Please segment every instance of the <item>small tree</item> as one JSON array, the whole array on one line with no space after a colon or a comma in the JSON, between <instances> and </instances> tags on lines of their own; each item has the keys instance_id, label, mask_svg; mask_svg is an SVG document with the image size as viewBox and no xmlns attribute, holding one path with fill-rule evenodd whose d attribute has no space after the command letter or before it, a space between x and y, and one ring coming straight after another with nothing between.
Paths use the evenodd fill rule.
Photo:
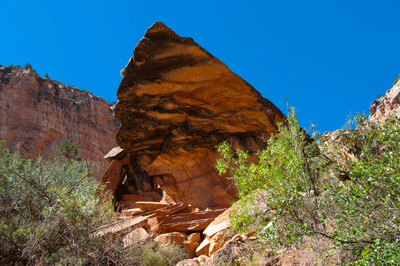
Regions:
<instances>
[{"instance_id":1,"label":"small tree","mask_svg":"<svg viewBox=\"0 0 400 266\"><path fill-rule=\"evenodd\" d=\"M222 174L229 168L239 191L239 198L231 217L231 221L235 227L251 226L257 221L265 226L260 229L264 237L277 248L301 242L307 237L322 237L331 242L333 248L348 254L347 258L356 257L346 263L357 265L400 265L400 120L392 119L382 124L372 124L366 120L366 115L357 115L347 126L356 125L355 129L339 131L341 141L327 141L327 148L318 149L316 142L307 143L304 130L299 127L293 108L287 118L287 124L279 126L279 134L270 138L266 149L257 153L259 163L247 163L248 154L239 150L233 152L229 144L223 143L218 147L224 158L217 161L216 167Z\"/></svg>"},{"instance_id":2,"label":"small tree","mask_svg":"<svg viewBox=\"0 0 400 266\"><path fill-rule=\"evenodd\" d=\"M32 67L30 63L26 63L24 67L21 69L29 70L27 69L32 69Z\"/></svg>"}]
</instances>

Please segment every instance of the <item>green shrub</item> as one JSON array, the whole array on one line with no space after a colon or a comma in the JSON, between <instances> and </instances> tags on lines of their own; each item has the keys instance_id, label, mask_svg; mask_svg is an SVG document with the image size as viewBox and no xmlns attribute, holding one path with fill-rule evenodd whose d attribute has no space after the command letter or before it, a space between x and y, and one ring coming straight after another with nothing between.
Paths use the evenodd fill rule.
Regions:
<instances>
[{"instance_id":1,"label":"green shrub","mask_svg":"<svg viewBox=\"0 0 400 266\"><path fill-rule=\"evenodd\" d=\"M323 237L332 242L333 248L347 255L341 257L344 263L359 265L399 265L400 231L400 120L392 119L383 124L372 124L366 120L366 115L358 114L346 124L346 128L354 128L340 131L340 141L327 141L324 148L319 149L316 142L307 142L305 132L299 127L293 108L287 118L287 124L279 126L279 134L271 137L268 141L268 147L257 154L259 163L247 163L248 154L239 150L233 152L229 144L223 143L218 147L223 156L215 165L221 174L230 169L238 188L240 200L235 204L236 208L231 217L231 221L235 227L250 226L256 222L264 225L262 235L276 248L302 242L305 237Z\"/></svg>"},{"instance_id":2,"label":"green shrub","mask_svg":"<svg viewBox=\"0 0 400 266\"><path fill-rule=\"evenodd\" d=\"M44 78L49 78L49 76L47 72L44 76Z\"/></svg>"},{"instance_id":3,"label":"green shrub","mask_svg":"<svg viewBox=\"0 0 400 266\"><path fill-rule=\"evenodd\" d=\"M125 68L121 70L120 69L120 74L123 78L125 75Z\"/></svg>"},{"instance_id":4,"label":"green shrub","mask_svg":"<svg viewBox=\"0 0 400 266\"><path fill-rule=\"evenodd\" d=\"M27 69L32 69L32 67L30 63L26 63L24 67L21 69L29 70Z\"/></svg>"},{"instance_id":5,"label":"green shrub","mask_svg":"<svg viewBox=\"0 0 400 266\"><path fill-rule=\"evenodd\" d=\"M93 233L99 226L112 220L115 216L111 195L108 192L103 200L96 195L97 184L90 175L90 163L77 159L75 152L67 152L61 147L53 158L33 160L29 159L23 159L18 152L12 153L1 144L0 155L0 243L0 260L3 264L8 261L21 261L25 263L51 265L102 265L101 261L114 259L117 256L122 256L122 244L118 246L104 240L94 238ZM65 145L68 151L73 151L74 145ZM105 254L106 250L114 250L113 255Z\"/></svg>"},{"instance_id":6,"label":"green shrub","mask_svg":"<svg viewBox=\"0 0 400 266\"><path fill-rule=\"evenodd\" d=\"M185 254L182 248L178 246L172 245L164 246L154 242L147 242L144 244L138 244L131 247L128 251L131 255L131 256L136 258L138 265L153 266L172 266L178 264L176 263L185 258Z\"/></svg>"}]
</instances>

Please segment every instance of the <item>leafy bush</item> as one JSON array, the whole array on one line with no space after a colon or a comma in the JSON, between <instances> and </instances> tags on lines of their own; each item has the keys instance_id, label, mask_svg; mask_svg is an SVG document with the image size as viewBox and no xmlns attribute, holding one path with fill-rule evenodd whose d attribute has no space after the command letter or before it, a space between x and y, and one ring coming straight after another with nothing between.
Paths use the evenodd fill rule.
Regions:
<instances>
[{"instance_id":1,"label":"leafy bush","mask_svg":"<svg viewBox=\"0 0 400 266\"><path fill-rule=\"evenodd\" d=\"M323 237L333 244L332 248L341 251L343 262L356 265L400 265L400 259L400 212L400 120L392 119L383 124L372 124L366 120L366 116L359 114L347 123L347 127L355 126L357 128L339 131L339 140L325 141L325 146L319 150L316 141L308 142L305 132L299 127L293 108L287 118L287 124L279 126L279 134L271 137L268 141L268 147L257 154L259 163L247 163L248 154L239 150L233 152L229 144L223 143L218 148L224 157L215 164L220 173L230 170L238 187L240 200L235 204L236 208L231 217L234 227L250 226L257 222L264 226L262 235L276 248L302 242L305 237Z\"/></svg>"},{"instance_id":2,"label":"leafy bush","mask_svg":"<svg viewBox=\"0 0 400 266\"><path fill-rule=\"evenodd\" d=\"M32 67L30 63L26 63L24 67L21 69L29 70L27 69L32 69Z\"/></svg>"},{"instance_id":3,"label":"leafy bush","mask_svg":"<svg viewBox=\"0 0 400 266\"><path fill-rule=\"evenodd\" d=\"M90 164L79 159L73 151L74 145L63 145L67 148L60 147L54 158L33 160L29 159L23 159L18 152L12 153L1 144L0 155L0 240L0 260L2 264L12 261L21 261L25 263L53 265L58 263L62 265L101 265L121 255L122 246L112 245L104 240L94 238L93 233L98 226L108 222L115 217L114 208L110 194L107 193L105 199L100 199L96 194L97 185L90 176ZM111 256L107 250L114 250Z\"/></svg>"},{"instance_id":4,"label":"leafy bush","mask_svg":"<svg viewBox=\"0 0 400 266\"><path fill-rule=\"evenodd\" d=\"M138 265L155 266L172 266L178 264L176 263L185 258L185 254L182 248L176 245L172 245L164 246L154 242L148 242L144 244L139 244L135 245L129 249L130 254L137 259Z\"/></svg>"},{"instance_id":5,"label":"leafy bush","mask_svg":"<svg viewBox=\"0 0 400 266\"><path fill-rule=\"evenodd\" d=\"M120 69L120 74L123 78L125 75L125 69L124 67L121 71Z\"/></svg>"}]
</instances>

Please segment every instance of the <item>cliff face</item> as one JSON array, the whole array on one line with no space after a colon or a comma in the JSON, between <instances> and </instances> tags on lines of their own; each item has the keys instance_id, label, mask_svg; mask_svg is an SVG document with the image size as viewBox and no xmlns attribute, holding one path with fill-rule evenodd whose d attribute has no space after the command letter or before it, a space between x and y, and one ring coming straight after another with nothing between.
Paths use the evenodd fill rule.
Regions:
<instances>
[{"instance_id":1,"label":"cliff face","mask_svg":"<svg viewBox=\"0 0 400 266\"><path fill-rule=\"evenodd\" d=\"M381 96L378 100L373 101L369 109L370 111L370 115L369 119L372 121L384 121L388 120L391 116L396 116L400 117L400 79L394 86L387 91L385 95Z\"/></svg>"},{"instance_id":2,"label":"cliff face","mask_svg":"<svg viewBox=\"0 0 400 266\"><path fill-rule=\"evenodd\" d=\"M73 87L56 82L48 78L40 78L34 69L27 70L16 68L0 67L0 139L5 140L6 148L15 151L19 142L20 151L24 157L34 158L38 156L46 157L50 155L52 150L65 139L77 144L79 154L82 158L97 162L99 171L95 174L98 180L101 174L106 170L109 163L102 158L110 149L116 145L115 135L120 123L113 116L113 111L105 100L101 98Z\"/></svg>"},{"instance_id":3,"label":"cliff face","mask_svg":"<svg viewBox=\"0 0 400 266\"><path fill-rule=\"evenodd\" d=\"M265 146L264 140L277 131L277 124L285 119L282 112L244 80L229 70L227 66L209 53L190 38L180 37L159 21L149 28L134 50L133 55L125 69L125 75L119 87L117 94L119 100L115 110L115 116L122 122L116 138L118 145L123 148L130 158L124 160L126 170L113 172L128 173L128 179L122 182L128 186L118 192L146 196L153 190L162 191L164 197L176 202L184 201L198 207L217 206L230 206L236 197L236 189L232 181L219 175L213 166L219 155L214 146L226 140L238 148L253 152ZM103 182L114 182L112 177L107 174ZM142 182L149 184L138 184Z\"/></svg>"}]
</instances>

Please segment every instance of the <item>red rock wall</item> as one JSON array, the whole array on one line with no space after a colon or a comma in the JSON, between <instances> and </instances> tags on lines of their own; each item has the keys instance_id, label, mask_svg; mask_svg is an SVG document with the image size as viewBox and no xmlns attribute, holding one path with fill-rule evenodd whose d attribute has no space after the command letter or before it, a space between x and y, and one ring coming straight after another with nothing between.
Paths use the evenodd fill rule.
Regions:
<instances>
[{"instance_id":1,"label":"red rock wall","mask_svg":"<svg viewBox=\"0 0 400 266\"><path fill-rule=\"evenodd\" d=\"M50 155L52 150L65 139L77 144L79 156L98 163L96 178L100 179L110 163L102 158L110 149L116 145L115 135L119 127L119 121L113 117L113 111L105 100L101 98L75 88L53 81L48 78L40 78L34 69L27 70L1 67L0 72L0 139L5 140L6 148L15 151L18 143L21 145L19 149L24 157L35 158L39 156L45 157Z\"/></svg>"}]
</instances>

